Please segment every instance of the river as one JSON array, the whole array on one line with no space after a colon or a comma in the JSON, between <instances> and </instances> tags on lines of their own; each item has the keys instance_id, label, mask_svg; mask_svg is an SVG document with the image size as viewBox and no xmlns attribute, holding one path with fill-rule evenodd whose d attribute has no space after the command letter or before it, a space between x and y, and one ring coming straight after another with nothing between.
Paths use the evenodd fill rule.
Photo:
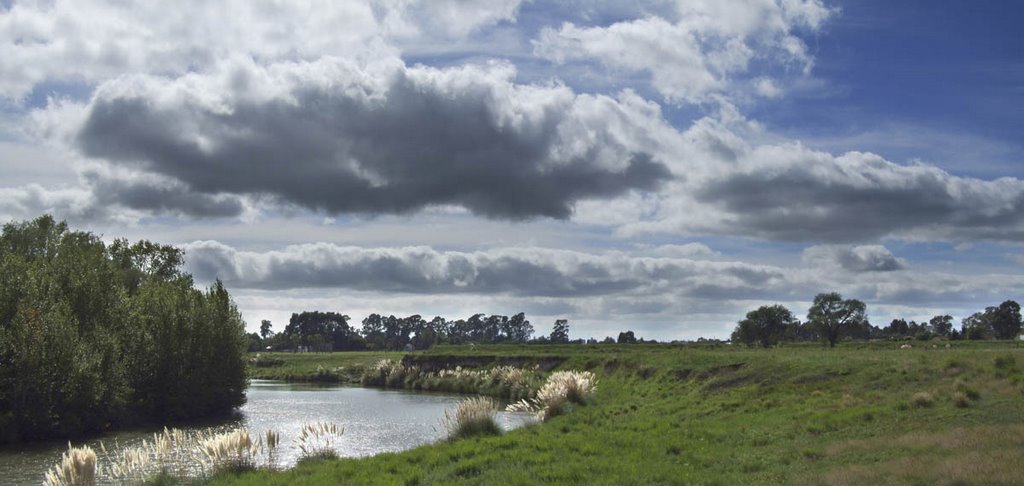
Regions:
<instances>
[{"instance_id":1,"label":"river","mask_svg":"<svg viewBox=\"0 0 1024 486\"><path fill-rule=\"evenodd\" d=\"M454 408L462 396L356 387L290 383L253 379L247 391L247 402L235 417L220 422L178 426L182 429L224 431L244 425L252 433L261 434L268 429L281 433L279 464L285 467L293 466L299 454L293 442L303 424L323 421L335 423L345 431L335 443L336 450L342 457L360 457L385 452L400 451L439 440L445 435L441 420L446 410ZM56 463L67 448L67 441L26 445L0 449L0 485L37 485L41 483L46 471ZM131 430L111 433L85 442L99 452L101 439L109 453L119 448L131 447L150 437L157 430ZM522 425L527 419L520 415L501 412L498 421L506 430Z\"/></svg>"}]
</instances>

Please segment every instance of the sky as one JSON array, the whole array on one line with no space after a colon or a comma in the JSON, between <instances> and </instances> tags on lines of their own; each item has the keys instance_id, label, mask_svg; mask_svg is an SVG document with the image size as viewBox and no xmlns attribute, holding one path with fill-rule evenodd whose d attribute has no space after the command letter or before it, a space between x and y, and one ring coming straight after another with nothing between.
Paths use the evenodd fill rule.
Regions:
<instances>
[{"instance_id":1,"label":"sky","mask_svg":"<svg viewBox=\"0 0 1024 486\"><path fill-rule=\"evenodd\" d=\"M948 1L706 0L648 1L397 0L176 2L173 8L150 2L0 0L0 221L21 221L48 213L109 240L124 237L177 245L198 285L223 280L252 331L266 318L280 331L294 311L340 311L358 321L370 313L448 317L525 312L541 334L558 318L569 319L572 338L615 336L624 329L657 340L727 337L745 313L765 304L784 304L802 318L816 293L832 291L865 301L872 324L950 314L957 320L1005 300L1024 298L1024 74L1024 8L1011 2Z\"/></svg>"}]
</instances>

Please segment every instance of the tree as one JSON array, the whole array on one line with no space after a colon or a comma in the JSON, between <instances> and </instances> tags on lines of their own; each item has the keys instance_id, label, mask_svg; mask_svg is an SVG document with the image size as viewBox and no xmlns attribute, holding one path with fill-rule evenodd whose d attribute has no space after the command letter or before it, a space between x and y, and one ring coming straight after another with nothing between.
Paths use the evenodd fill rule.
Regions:
<instances>
[{"instance_id":1,"label":"tree","mask_svg":"<svg viewBox=\"0 0 1024 486\"><path fill-rule=\"evenodd\" d=\"M976 340L988 339L992 335L992 331L987 312L977 312L969 316L962 319L961 334L963 339Z\"/></svg>"},{"instance_id":2,"label":"tree","mask_svg":"<svg viewBox=\"0 0 1024 486\"><path fill-rule=\"evenodd\" d=\"M632 344L638 342L633 331L629 330L630 331L620 332L617 339L617 343L622 344Z\"/></svg>"},{"instance_id":3,"label":"tree","mask_svg":"<svg viewBox=\"0 0 1024 486\"><path fill-rule=\"evenodd\" d=\"M952 316L948 315L937 315L930 320L929 324L933 333L939 336L948 337L952 330L953 320Z\"/></svg>"},{"instance_id":4,"label":"tree","mask_svg":"<svg viewBox=\"0 0 1024 486\"><path fill-rule=\"evenodd\" d=\"M557 319L553 327L550 337L550 341L553 343L569 343L569 325L567 319Z\"/></svg>"},{"instance_id":5,"label":"tree","mask_svg":"<svg viewBox=\"0 0 1024 486\"><path fill-rule=\"evenodd\" d=\"M778 343L784 336L788 326L792 325L796 320L790 311L782 305L773 305L771 306L762 306L755 310L747 313L746 318L738 323L737 329L733 334L748 344L758 342L764 347L768 347Z\"/></svg>"},{"instance_id":6,"label":"tree","mask_svg":"<svg viewBox=\"0 0 1024 486\"><path fill-rule=\"evenodd\" d=\"M5 224L0 235L0 442L80 435L148 419L164 421L195 418L226 412L244 402L245 352L250 343L243 320L219 280L206 292L196 289L190 275L181 271L181 249L144 241L132 244L120 239L108 245L92 233L69 230L67 224L45 215L30 222Z\"/></svg>"},{"instance_id":7,"label":"tree","mask_svg":"<svg viewBox=\"0 0 1024 486\"><path fill-rule=\"evenodd\" d=\"M866 307L864 303L855 299L844 299L838 292L818 294L808 312L808 321L828 343L830 347L834 347L839 338L850 330L863 325L866 320Z\"/></svg>"},{"instance_id":8,"label":"tree","mask_svg":"<svg viewBox=\"0 0 1024 486\"><path fill-rule=\"evenodd\" d=\"M270 320L261 320L260 332L259 334L262 339L266 339L273 335L273 331L271 329L272 325Z\"/></svg>"},{"instance_id":9,"label":"tree","mask_svg":"<svg viewBox=\"0 0 1024 486\"><path fill-rule=\"evenodd\" d=\"M893 319L889 325L884 330L885 334L891 337L898 337L907 336L909 333L909 325L905 319Z\"/></svg>"},{"instance_id":10,"label":"tree","mask_svg":"<svg viewBox=\"0 0 1024 486\"><path fill-rule=\"evenodd\" d=\"M990 315L988 319L996 339L1014 339L1019 335L1022 327L1022 318L1020 305L1016 302L1012 300L1007 300L994 309L988 310L985 312Z\"/></svg>"}]
</instances>

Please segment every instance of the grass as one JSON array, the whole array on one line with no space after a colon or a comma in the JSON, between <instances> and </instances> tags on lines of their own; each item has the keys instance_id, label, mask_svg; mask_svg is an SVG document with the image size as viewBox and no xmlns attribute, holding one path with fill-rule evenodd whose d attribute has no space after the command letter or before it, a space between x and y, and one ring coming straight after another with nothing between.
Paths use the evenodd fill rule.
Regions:
<instances>
[{"instance_id":1,"label":"grass","mask_svg":"<svg viewBox=\"0 0 1024 486\"><path fill-rule=\"evenodd\" d=\"M413 356L420 360L459 358L561 358L556 369L593 371L600 385L588 405L541 423L495 436L480 436L360 459L340 459L300 465L285 472L256 471L216 476L210 484L627 484L969 484L1016 483L1024 466L1024 377L1019 366L1024 350L1004 343L954 343L952 348L924 346L898 350L898 343L859 343L831 349L801 345L766 350L716 346L619 345L441 347ZM932 406L914 408L909 402L917 391L928 391Z\"/></svg>"}]
</instances>

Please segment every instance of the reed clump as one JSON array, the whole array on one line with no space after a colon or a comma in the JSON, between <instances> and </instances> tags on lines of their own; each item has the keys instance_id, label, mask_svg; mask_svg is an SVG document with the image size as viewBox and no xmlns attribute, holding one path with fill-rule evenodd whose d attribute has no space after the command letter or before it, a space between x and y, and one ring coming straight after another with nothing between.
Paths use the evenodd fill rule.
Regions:
<instances>
[{"instance_id":1,"label":"reed clump","mask_svg":"<svg viewBox=\"0 0 1024 486\"><path fill-rule=\"evenodd\" d=\"M45 486L95 486L97 477L97 456L94 450L86 446L75 448L69 444L69 450L62 455L61 461L46 474L44 481Z\"/></svg>"},{"instance_id":2,"label":"reed clump","mask_svg":"<svg viewBox=\"0 0 1024 486\"><path fill-rule=\"evenodd\" d=\"M339 427L335 423L321 422L307 424L303 426L299 435L296 440L296 444L301 453L300 462L314 460L334 459L338 457L337 452L334 447L335 439L344 434L344 429Z\"/></svg>"},{"instance_id":3,"label":"reed clump","mask_svg":"<svg viewBox=\"0 0 1024 486\"><path fill-rule=\"evenodd\" d=\"M361 382L364 386L378 386L394 388L403 388L426 391L439 391L457 393L476 393L516 400L533 396L542 381L538 367L526 368L518 368L510 366L500 366L488 369L467 369L460 367L435 371L425 371L416 366L406 366L394 361L385 359L378 362L364 371Z\"/></svg>"},{"instance_id":4,"label":"reed clump","mask_svg":"<svg viewBox=\"0 0 1024 486\"><path fill-rule=\"evenodd\" d=\"M278 467L281 436L276 430L255 436L243 428L217 433L166 428L135 446L122 449L117 453L108 452L104 443L100 443L101 456L88 447L74 448L69 445L69 450L45 477L46 486L90 486L100 482L104 484L135 484L146 483L161 478L171 478L178 481L209 477L224 472L240 472L261 468L274 469ZM341 435L340 429L334 424L313 424L304 426L299 442L307 449L319 451L329 447L333 455L333 437ZM331 438L325 440L325 434L330 434Z\"/></svg>"},{"instance_id":5,"label":"reed clump","mask_svg":"<svg viewBox=\"0 0 1024 486\"><path fill-rule=\"evenodd\" d=\"M535 398L529 398L521 400L508 406L506 410L510 412L520 412L533 413L542 421L564 413L573 406L588 404L593 398L597 389L597 382L596 377L592 372L567 370L553 373L539 390Z\"/></svg>"},{"instance_id":6,"label":"reed clump","mask_svg":"<svg viewBox=\"0 0 1024 486\"><path fill-rule=\"evenodd\" d=\"M446 411L441 423L448 432L449 439L457 439L475 436L490 435L499 435L502 430L496 418L499 407L496 401L487 397L474 397L460 401L454 411Z\"/></svg>"}]
</instances>

